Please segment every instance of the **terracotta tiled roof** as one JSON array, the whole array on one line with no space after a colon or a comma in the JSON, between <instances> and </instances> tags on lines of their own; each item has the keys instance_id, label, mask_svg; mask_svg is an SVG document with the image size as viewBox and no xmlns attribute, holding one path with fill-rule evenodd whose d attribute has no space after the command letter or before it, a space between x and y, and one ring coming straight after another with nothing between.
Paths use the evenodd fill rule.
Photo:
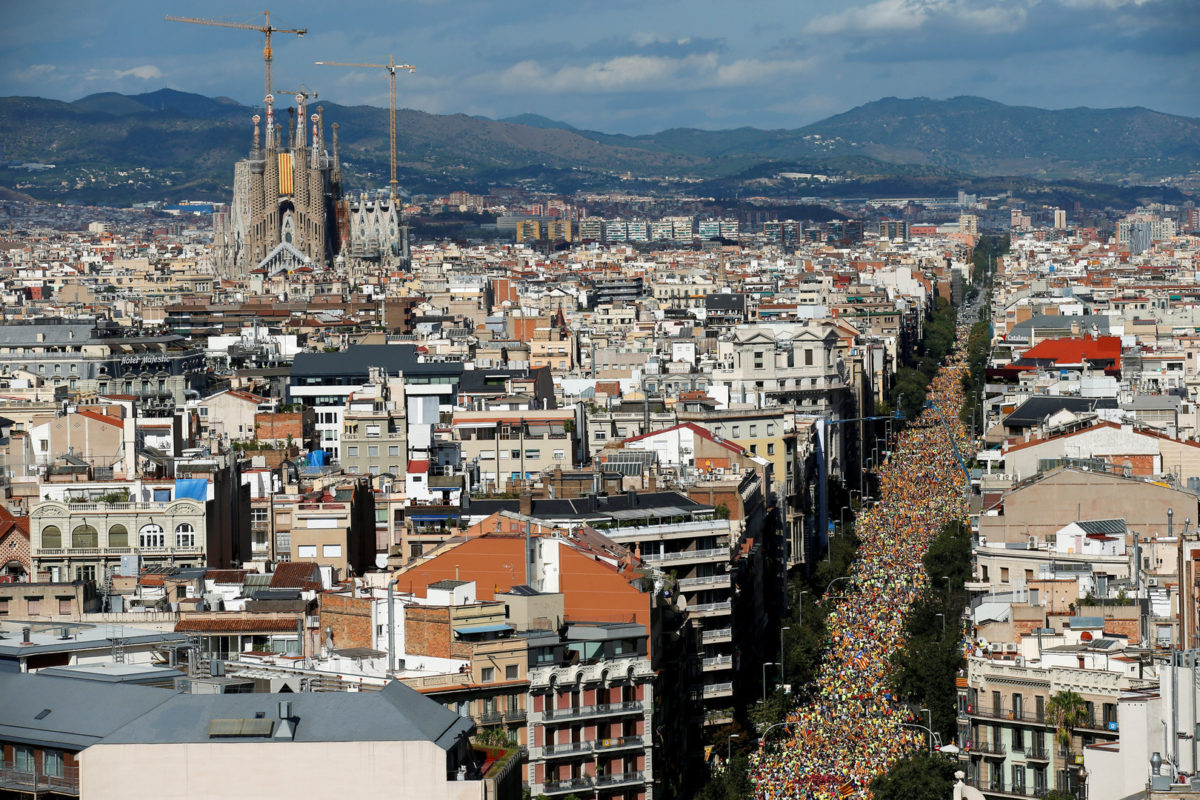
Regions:
<instances>
[{"instance_id":1,"label":"terracotta tiled roof","mask_svg":"<svg viewBox=\"0 0 1200 800\"><path fill-rule=\"evenodd\" d=\"M298 561L296 562L283 562L278 564L270 582L270 588L312 588L313 582L320 588L320 571L315 563Z\"/></svg>"}]
</instances>

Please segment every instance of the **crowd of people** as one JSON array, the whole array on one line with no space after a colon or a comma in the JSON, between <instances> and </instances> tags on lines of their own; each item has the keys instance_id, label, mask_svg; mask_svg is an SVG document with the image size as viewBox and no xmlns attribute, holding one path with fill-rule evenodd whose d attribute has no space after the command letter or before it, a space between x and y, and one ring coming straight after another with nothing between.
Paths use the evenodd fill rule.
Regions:
<instances>
[{"instance_id":1,"label":"crowd of people","mask_svg":"<svg viewBox=\"0 0 1200 800\"><path fill-rule=\"evenodd\" d=\"M788 714L789 725L751 756L750 776L758 797L768 800L870 797L870 781L916 747L925 746L925 731L908 725L925 725L891 695L889 656L904 647L905 613L928 583L922 559L930 544L948 521L965 518L964 477L954 453L954 445L964 452L967 442L958 414L963 400L962 381L966 366L961 344L931 382L928 398L932 406L900 433L895 449L879 469L879 501L862 512L856 521L859 549L848 580L836 583L821 602L836 604L828 616L826 649L813 697Z\"/></svg>"}]
</instances>

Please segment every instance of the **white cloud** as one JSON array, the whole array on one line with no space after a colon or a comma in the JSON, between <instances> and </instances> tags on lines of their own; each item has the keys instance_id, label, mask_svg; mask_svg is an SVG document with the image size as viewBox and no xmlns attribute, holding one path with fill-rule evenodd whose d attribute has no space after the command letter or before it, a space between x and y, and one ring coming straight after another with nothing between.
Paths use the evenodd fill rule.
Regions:
<instances>
[{"instance_id":1,"label":"white cloud","mask_svg":"<svg viewBox=\"0 0 1200 800\"><path fill-rule=\"evenodd\" d=\"M15 73L15 77L19 80L41 80L53 77L57 74L57 66L50 64L34 64Z\"/></svg>"},{"instance_id":2,"label":"white cloud","mask_svg":"<svg viewBox=\"0 0 1200 800\"><path fill-rule=\"evenodd\" d=\"M980 3L973 0L877 0L864 6L847 8L841 11L812 19L805 27L805 33L823 36L847 33L875 33L917 30L932 22L946 22L985 33L1008 32L1018 29L1027 18L1028 8L1026 2L1000 2ZM1102 2L1121 2L1124 0L1098 0Z\"/></svg>"},{"instance_id":3,"label":"white cloud","mask_svg":"<svg viewBox=\"0 0 1200 800\"><path fill-rule=\"evenodd\" d=\"M771 60L745 59L722 63L716 53L698 53L677 58L639 55L623 56L584 65L567 65L554 70L532 60L517 63L492 78L483 75L478 80L492 83L507 91L604 93L656 89L673 89L680 90L754 85L787 74L796 74L809 70L816 59L786 60Z\"/></svg>"},{"instance_id":4,"label":"white cloud","mask_svg":"<svg viewBox=\"0 0 1200 800\"><path fill-rule=\"evenodd\" d=\"M142 65L125 70L119 70L115 71L114 76L118 80L130 77L136 78L140 80L156 80L164 78L163 72L156 65Z\"/></svg>"}]
</instances>

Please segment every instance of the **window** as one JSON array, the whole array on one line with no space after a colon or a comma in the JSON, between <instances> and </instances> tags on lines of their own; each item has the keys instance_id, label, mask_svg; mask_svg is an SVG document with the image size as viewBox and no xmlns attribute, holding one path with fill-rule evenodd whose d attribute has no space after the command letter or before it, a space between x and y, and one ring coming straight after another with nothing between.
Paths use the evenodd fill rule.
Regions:
<instances>
[{"instance_id":1,"label":"window","mask_svg":"<svg viewBox=\"0 0 1200 800\"><path fill-rule=\"evenodd\" d=\"M749 436L752 438L757 436L757 425L751 424L749 427Z\"/></svg>"},{"instance_id":2,"label":"window","mask_svg":"<svg viewBox=\"0 0 1200 800\"><path fill-rule=\"evenodd\" d=\"M525 449L525 458L540 458L540 449Z\"/></svg>"},{"instance_id":3,"label":"window","mask_svg":"<svg viewBox=\"0 0 1200 800\"><path fill-rule=\"evenodd\" d=\"M561 460L565 458L565 451L561 449L555 449L553 452L553 456L555 460Z\"/></svg>"},{"instance_id":4,"label":"window","mask_svg":"<svg viewBox=\"0 0 1200 800\"><path fill-rule=\"evenodd\" d=\"M510 450L510 457L513 459L517 459L521 458L521 450Z\"/></svg>"},{"instance_id":5,"label":"window","mask_svg":"<svg viewBox=\"0 0 1200 800\"><path fill-rule=\"evenodd\" d=\"M805 366L813 366L813 349L804 349L804 362Z\"/></svg>"},{"instance_id":6,"label":"window","mask_svg":"<svg viewBox=\"0 0 1200 800\"><path fill-rule=\"evenodd\" d=\"M322 556L325 558L340 558L342 554L342 546L339 544L326 544L322 546Z\"/></svg>"},{"instance_id":7,"label":"window","mask_svg":"<svg viewBox=\"0 0 1200 800\"><path fill-rule=\"evenodd\" d=\"M98 532L92 525L80 525L73 530L71 536L71 546L74 548L98 548Z\"/></svg>"},{"instance_id":8,"label":"window","mask_svg":"<svg viewBox=\"0 0 1200 800\"><path fill-rule=\"evenodd\" d=\"M379 445L368 445L368 457L375 458L379 456Z\"/></svg>"},{"instance_id":9,"label":"window","mask_svg":"<svg viewBox=\"0 0 1200 800\"><path fill-rule=\"evenodd\" d=\"M317 549L316 545L298 545L298 558L304 558L315 559L317 556Z\"/></svg>"},{"instance_id":10,"label":"window","mask_svg":"<svg viewBox=\"0 0 1200 800\"><path fill-rule=\"evenodd\" d=\"M124 525L116 524L109 528L108 537L108 546L115 548L123 548L129 546L129 537L127 529Z\"/></svg>"},{"instance_id":11,"label":"window","mask_svg":"<svg viewBox=\"0 0 1200 800\"><path fill-rule=\"evenodd\" d=\"M71 598L58 598L58 614L61 616L69 616L73 613L72 606L72 602Z\"/></svg>"},{"instance_id":12,"label":"window","mask_svg":"<svg viewBox=\"0 0 1200 800\"><path fill-rule=\"evenodd\" d=\"M165 533L162 527L156 524L148 524L139 529L139 548L158 548L166 546Z\"/></svg>"},{"instance_id":13,"label":"window","mask_svg":"<svg viewBox=\"0 0 1200 800\"><path fill-rule=\"evenodd\" d=\"M0 616L6 616L9 612L9 598L0 598Z\"/></svg>"},{"instance_id":14,"label":"window","mask_svg":"<svg viewBox=\"0 0 1200 800\"><path fill-rule=\"evenodd\" d=\"M356 445L352 445L347 447L347 458L357 458L359 455L359 447Z\"/></svg>"},{"instance_id":15,"label":"window","mask_svg":"<svg viewBox=\"0 0 1200 800\"><path fill-rule=\"evenodd\" d=\"M51 525L42 529L42 539L41 546L44 548L62 548L62 535L60 530L57 526Z\"/></svg>"},{"instance_id":16,"label":"window","mask_svg":"<svg viewBox=\"0 0 1200 800\"><path fill-rule=\"evenodd\" d=\"M27 610L26 612L28 616L40 616L41 612L41 597L27 597Z\"/></svg>"},{"instance_id":17,"label":"window","mask_svg":"<svg viewBox=\"0 0 1200 800\"><path fill-rule=\"evenodd\" d=\"M505 676L506 680L518 680L518 665L507 665L505 668ZM513 705L515 705L515 695L511 698L514 702Z\"/></svg>"},{"instance_id":18,"label":"window","mask_svg":"<svg viewBox=\"0 0 1200 800\"><path fill-rule=\"evenodd\" d=\"M36 768L33 748L19 745L14 747L14 766L16 771L21 772L34 772Z\"/></svg>"},{"instance_id":19,"label":"window","mask_svg":"<svg viewBox=\"0 0 1200 800\"><path fill-rule=\"evenodd\" d=\"M732 437L737 439L740 435L740 426L736 425L732 425Z\"/></svg>"},{"instance_id":20,"label":"window","mask_svg":"<svg viewBox=\"0 0 1200 800\"><path fill-rule=\"evenodd\" d=\"M76 579L82 581L94 581L96 577L96 565L84 565L76 568Z\"/></svg>"},{"instance_id":21,"label":"window","mask_svg":"<svg viewBox=\"0 0 1200 800\"><path fill-rule=\"evenodd\" d=\"M495 670L491 667L484 667L481 671L481 680L485 683L492 682L494 679Z\"/></svg>"},{"instance_id":22,"label":"window","mask_svg":"<svg viewBox=\"0 0 1200 800\"><path fill-rule=\"evenodd\" d=\"M423 543L418 542L410 543L410 558L418 558L422 556L423 552Z\"/></svg>"},{"instance_id":23,"label":"window","mask_svg":"<svg viewBox=\"0 0 1200 800\"><path fill-rule=\"evenodd\" d=\"M195 528L189 523L182 523L176 527L175 538L175 546L179 548L191 548L195 547Z\"/></svg>"},{"instance_id":24,"label":"window","mask_svg":"<svg viewBox=\"0 0 1200 800\"><path fill-rule=\"evenodd\" d=\"M1001 582L1006 584L1009 580L1009 568L1005 567L1001 567Z\"/></svg>"},{"instance_id":25,"label":"window","mask_svg":"<svg viewBox=\"0 0 1200 800\"><path fill-rule=\"evenodd\" d=\"M157 503L165 503L171 501L171 490L168 488L155 488L153 491L153 501Z\"/></svg>"},{"instance_id":26,"label":"window","mask_svg":"<svg viewBox=\"0 0 1200 800\"><path fill-rule=\"evenodd\" d=\"M399 453L399 449L398 445L388 445L388 455L392 457L398 457Z\"/></svg>"},{"instance_id":27,"label":"window","mask_svg":"<svg viewBox=\"0 0 1200 800\"><path fill-rule=\"evenodd\" d=\"M767 448L767 455L775 455L775 447L774 443L768 443Z\"/></svg>"},{"instance_id":28,"label":"window","mask_svg":"<svg viewBox=\"0 0 1200 800\"><path fill-rule=\"evenodd\" d=\"M774 436L774 423L768 423L766 427L766 432L768 436Z\"/></svg>"}]
</instances>

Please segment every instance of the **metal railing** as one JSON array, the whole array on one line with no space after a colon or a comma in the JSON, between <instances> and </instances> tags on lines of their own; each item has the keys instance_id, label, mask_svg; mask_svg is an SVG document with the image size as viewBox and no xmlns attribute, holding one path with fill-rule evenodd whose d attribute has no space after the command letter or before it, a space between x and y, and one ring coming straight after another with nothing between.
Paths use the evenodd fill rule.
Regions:
<instances>
[{"instance_id":1,"label":"metal railing","mask_svg":"<svg viewBox=\"0 0 1200 800\"><path fill-rule=\"evenodd\" d=\"M714 612L727 612L731 611L731 601L726 601L721 602L701 604L692 604L687 607L688 614L694 614Z\"/></svg>"},{"instance_id":2,"label":"metal railing","mask_svg":"<svg viewBox=\"0 0 1200 800\"><path fill-rule=\"evenodd\" d=\"M0 788L17 792L36 795L43 792L60 794L79 795L79 778L78 767L62 765L62 776L51 776L40 773L36 770L18 769L14 762L0 760Z\"/></svg>"},{"instance_id":3,"label":"metal railing","mask_svg":"<svg viewBox=\"0 0 1200 800\"><path fill-rule=\"evenodd\" d=\"M1002 757L1006 754L1006 749L1004 745L1000 743L981 741L976 741L971 743L970 752Z\"/></svg>"},{"instance_id":4,"label":"metal railing","mask_svg":"<svg viewBox=\"0 0 1200 800\"><path fill-rule=\"evenodd\" d=\"M724 639L732 638L732 632L731 628L720 628L722 629L708 630L703 631L702 636L702 641L706 642Z\"/></svg>"},{"instance_id":5,"label":"metal railing","mask_svg":"<svg viewBox=\"0 0 1200 800\"><path fill-rule=\"evenodd\" d=\"M716 668L731 667L733 662L733 658L730 654L726 656L720 656L702 659L702 666L705 668Z\"/></svg>"},{"instance_id":6,"label":"metal railing","mask_svg":"<svg viewBox=\"0 0 1200 800\"><path fill-rule=\"evenodd\" d=\"M703 694L705 697L716 696L732 692L733 687L731 682L725 682L723 683L711 684L703 686Z\"/></svg>"},{"instance_id":7,"label":"metal railing","mask_svg":"<svg viewBox=\"0 0 1200 800\"><path fill-rule=\"evenodd\" d=\"M645 782L644 772L624 772L596 776L594 785L598 788L604 788Z\"/></svg>"},{"instance_id":8,"label":"metal railing","mask_svg":"<svg viewBox=\"0 0 1200 800\"><path fill-rule=\"evenodd\" d=\"M618 703L601 704L546 710L543 714L544 719L553 721L634 712L642 712L644 708L641 701L626 701Z\"/></svg>"},{"instance_id":9,"label":"metal railing","mask_svg":"<svg viewBox=\"0 0 1200 800\"><path fill-rule=\"evenodd\" d=\"M730 550L726 547L655 554L643 554L643 560L649 562L686 560L687 559L709 559L721 557L728 557Z\"/></svg>"},{"instance_id":10,"label":"metal railing","mask_svg":"<svg viewBox=\"0 0 1200 800\"><path fill-rule=\"evenodd\" d=\"M727 573L722 575L707 576L681 579L678 582L679 588L684 589L701 587L720 586L728 587L731 583L731 575Z\"/></svg>"}]
</instances>

